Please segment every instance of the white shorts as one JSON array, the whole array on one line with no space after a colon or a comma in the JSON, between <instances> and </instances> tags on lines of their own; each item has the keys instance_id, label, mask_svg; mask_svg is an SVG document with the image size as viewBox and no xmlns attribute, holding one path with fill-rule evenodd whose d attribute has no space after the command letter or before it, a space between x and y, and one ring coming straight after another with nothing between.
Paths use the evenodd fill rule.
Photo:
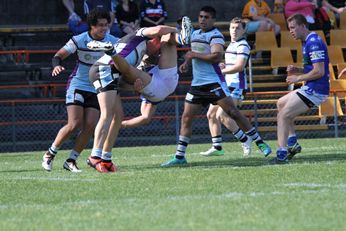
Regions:
<instances>
[{"instance_id":1,"label":"white shorts","mask_svg":"<svg viewBox=\"0 0 346 231\"><path fill-rule=\"evenodd\" d=\"M328 96L329 95L325 95L317 93L314 90L307 86L302 86L301 88L297 89L297 91L296 92L300 94L310 101L314 105L309 105L309 103L304 101L307 105L308 107L315 106L317 107L324 102L325 102Z\"/></svg>"},{"instance_id":2,"label":"white shorts","mask_svg":"<svg viewBox=\"0 0 346 231\"><path fill-rule=\"evenodd\" d=\"M160 70L158 66L153 67L149 72L152 76L151 82L144 88L142 89L140 93L148 100L152 102L158 102L162 101L168 96L173 93L177 86L179 77L177 69L177 67L175 67L167 69L161 69Z\"/></svg>"}]
</instances>

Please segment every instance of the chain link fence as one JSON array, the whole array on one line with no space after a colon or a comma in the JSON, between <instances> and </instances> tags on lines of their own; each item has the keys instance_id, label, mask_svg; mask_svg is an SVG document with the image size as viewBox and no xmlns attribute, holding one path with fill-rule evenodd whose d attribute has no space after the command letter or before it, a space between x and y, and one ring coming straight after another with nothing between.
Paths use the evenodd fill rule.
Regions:
<instances>
[{"instance_id":1,"label":"chain link fence","mask_svg":"<svg viewBox=\"0 0 346 231\"><path fill-rule=\"evenodd\" d=\"M0 152L12 152L45 150L50 146L60 128L66 123L67 115L64 100L60 99L48 100L9 100L0 102ZM179 134L180 124L180 116L182 115L184 102L184 94L171 96L163 102L158 105L157 111L151 123L137 128L133 128L121 129L115 146L135 146L175 144ZM259 131L264 139L268 140L272 140L276 139L276 101L284 92L264 93L249 93L241 106L241 110ZM346 135L344 116L331 113L327 116L319 115L319 109L315 108L306 114L298 117L296 121L297 133L300 138L309 138L338 137ZM210 143L211 139L209 131L208 122L206 116L207 108L204 108L199 116L195 118L193 126L193 133L191 143ZM123 97L123 105L126 118L138 116L140 112L140 100L136 97ZM223 127L223 138L225 142L231 142L235 141L234 136ZM65 149L69 149L73 147L75 136L74 136L60 148ZM335 98L340 101L343 111L345 107L345 101ZM92 140L88 143L88 148L92 148Z\"/></svg>"}]
</instances>

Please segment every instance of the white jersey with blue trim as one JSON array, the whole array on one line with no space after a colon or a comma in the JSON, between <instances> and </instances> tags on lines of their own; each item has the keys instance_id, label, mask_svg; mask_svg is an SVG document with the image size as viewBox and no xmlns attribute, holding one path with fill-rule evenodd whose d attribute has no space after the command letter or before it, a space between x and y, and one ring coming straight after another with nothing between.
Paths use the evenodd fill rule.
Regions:
<instances>
[{"instance_id":1,"label":"white jersey with blue trim","mask_svg":"<svg viewBox=\"0 0 346 231\"><path fill-rule=\"evenodd\" d=\"M92 64L94 64L98 59L104 55L104 52L93 51L87 48L87 43L95 39L90 36L89 32L85 32L78 35L74 36L67 42L63 48L70 54L77 52L78 60L76 65L72 73L69 77L67 87L70 90L77 89L91 92L96 93L94 86L90 83L89 78L89 70ZM104 39L99 41L105 42L109 42L116 43L119 39L107 33Z\"/></svg>"},{"instance_id":2,"label":"white jersey with blue trim","mask_svg":"<svg viewBox=\"0 0 346 231\"><path fill-rule=\"evenodd\" d=\"M250 47L246 40L242 38L237 41L233 42L230 43L225 52L225 63L226 67L235 65L236 62L239 57L243 58L246 62L246 64L249 58L250 54ZM230 87L238 89L247 89L246 69L245 66L243 71L231 74L226 74L225 76L226 82L228 87Z\"/></svg>"},{"instance_id":3,"label":"white jersey with blue trim","mask_svg":"<svg viewBox=\"0 0 346 231\"><path fill-rule=\"evenodd\" d=\"M218 83L224 82L225 80L220 68L217 63L211 63L198 59L192 59L193 77L192 81L191 86L197 86L204 85L217 82ZM206 32L204 32L200 29L194 31L191 36L191 50L194 52L204 54L211 54L211 46L215 44L219 44L223 46L225 45L224 37L218 29L214 28Z\"/></svg>"}]
</instances>

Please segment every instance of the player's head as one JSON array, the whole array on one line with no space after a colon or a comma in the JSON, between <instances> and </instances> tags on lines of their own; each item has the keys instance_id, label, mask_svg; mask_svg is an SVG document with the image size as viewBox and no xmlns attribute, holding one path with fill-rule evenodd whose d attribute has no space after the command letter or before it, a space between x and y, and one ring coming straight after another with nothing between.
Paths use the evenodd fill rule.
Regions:
<instances>
[{"instance_id":1,"label":"player's head","mask_svg":"<svg viewBox=\"0 0 346 231\"><path fill-rule=\"evenodd\" d=\"M309 32L308 27L308 23L304 15L300 14L296 14L291 16L287 19L287 20L290 33L294 39L299 40L297 39L304 40L306 36Z\"/></svg>"},{"instance_id":2,"label":"player's head","mask_svg":"<svg viewBox=\"0 0 346 231\"><path fill-rule=\"evenodd\" d=\"M158 56L160 52L160 37L156 37L147 41L147 48L146 52L148 56Z\"/></svg>"},{"instance_id":3,"label":"player's head","mask_svg":"<svg viewBox=\"0 0 346 231\"><path fill-rule=\"evenodd\" d=\"M237 41L239 39L244 36L245 30L245 26L246 26L244 21L242 21L242 19L238 17L234 17L230 22L230 25L229 30L232 42L233 41Z\"/></svg>"},{"instance_id":4,"label":"player's head","mask_svg":"<svg viewBox=\"0 0 346 231\"><path fill-rule=\"evenodd\" d=\"M215 19L216 21L216 11L213 7L209 6L205 6L201 8L199 13L198 20L199 26L202 31L207 31L214 27Z\"/></svg>"},{"instance_id":5,"label":"player's head","mask_svg":"<svg viewBox=\"0 0 346 231\"><path fill-rule=\"evenodd\" d=\"M89 28L89 30L94 39L100 39L104 38L105 35L109 28L109 25L111 21L110 15L108 11L101 10L97 9L91 10L87 17L87 21Z\"/></svg>"}]
</instances>

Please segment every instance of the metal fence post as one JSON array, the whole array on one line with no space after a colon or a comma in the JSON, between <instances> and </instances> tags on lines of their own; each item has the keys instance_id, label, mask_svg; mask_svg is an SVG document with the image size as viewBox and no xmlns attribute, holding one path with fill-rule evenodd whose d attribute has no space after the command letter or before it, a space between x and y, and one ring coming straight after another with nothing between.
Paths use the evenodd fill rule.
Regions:
<instances>
[{"instance_id":1,"label":"metal fence post","mask_svg":"<svg viewBox=\"0 0 346 231\"><path fill-rule=\"evenodd\" d=\"M11 115L12 127L11 131L12 129L11 135L12 133L12 148L13 152L16 152L16 123L15 105L15 102L12 102L11 105Z\"/></svg>"},{"instance_id":2,"label":"metal fence post","mask_svg":"<svg viewBox=\"0 0 346 231\"><path fill-rule=\"evenodd\" d=\"M179 133L180 125L180 121L179 114L180 116L179 109L179 100L177 96L175 98L175 128L176 138L176 142L177 144L179 140L179 136L180 132Z\"/></svg>"},{"instance_id":3,"label":"metal fence post","mask_svg":"<svg viewBox=\"0 0 346 231\"><path fill-rule=\"evenodd\" d=\"M337 107L337 95L335 91L333 95L334 95L334 127L335 137L337 138L339 137L338 130L338 122Z\"/></svg>"}]
</instances>

